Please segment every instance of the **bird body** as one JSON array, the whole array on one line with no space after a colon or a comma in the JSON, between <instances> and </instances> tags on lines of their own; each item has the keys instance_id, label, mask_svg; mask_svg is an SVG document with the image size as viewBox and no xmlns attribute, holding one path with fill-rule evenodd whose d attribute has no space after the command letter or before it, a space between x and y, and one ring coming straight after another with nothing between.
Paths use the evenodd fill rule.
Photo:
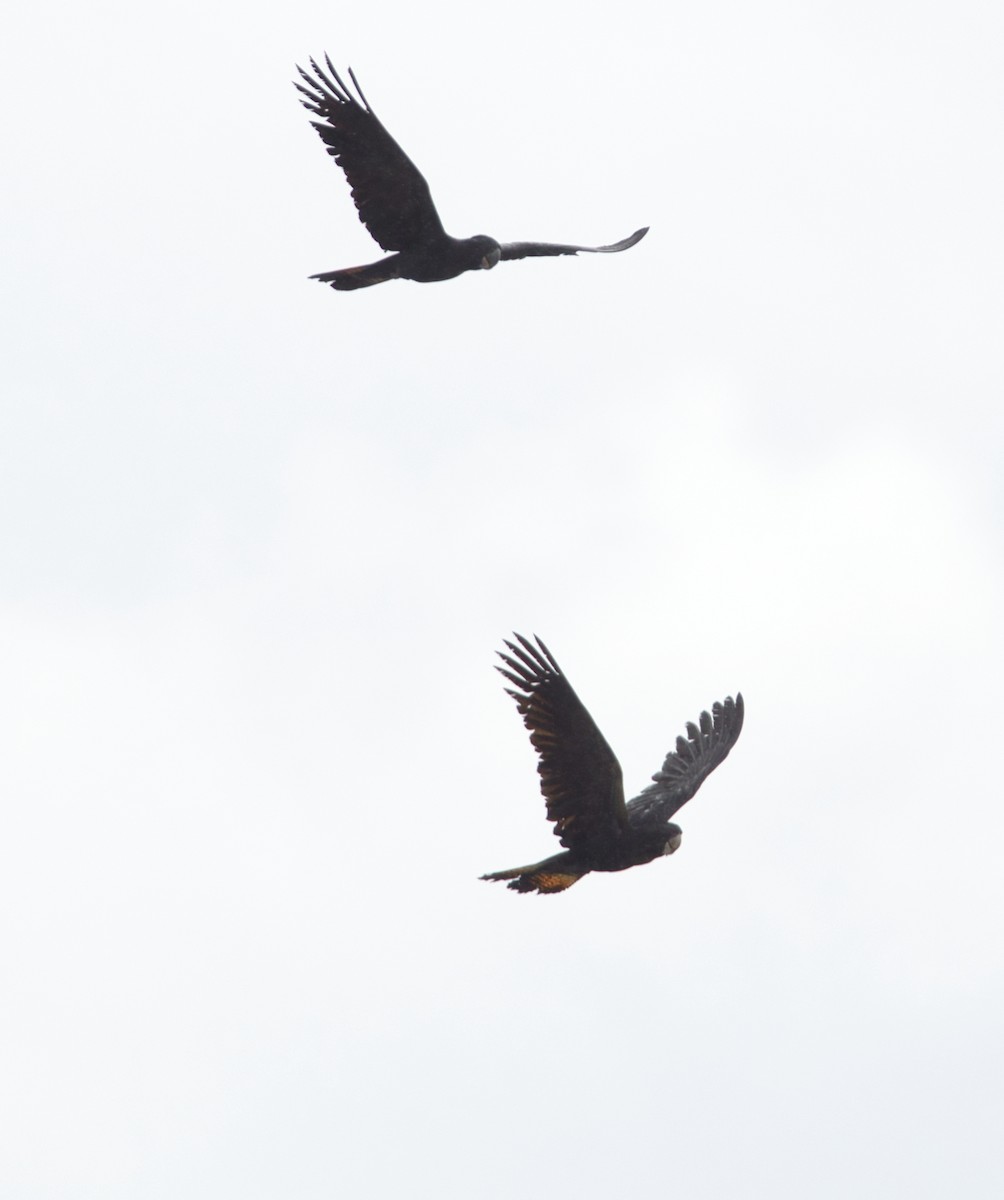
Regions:
<instances>
[{"instance_id":1,"label":"bird body","mask_svg":"<svg viewBox=\"0 0 1004 1200\"><path fill-rule=\"evenodd\" d=\"M320 119L311 122L332 156L345 173L360 219L378 244L391 255L377 262L311 275L337 290L354 290L399 278L431 283L451 279L469 270L490 269L502 260L528 257L620 252L637 243L647 233L647 227L612 245L590 247L567 244L530 242L500 243L484 234L462 239L451 237L443 227L424 176L387 131L369 105L352 70L348 73L357 95L351 92L325 55L327 73L311 58L312 75L297 67L304 82L294 84L303 97L300 102Z\"/></svg>"},{"instance_id":2,"label":"bird body","mask_svg":"<svg viewBox=\"0 0 1004 1200\"><path fill-rule=\"evenodd\" d=\"M482 235L464 239L455 238L445 234L416 249L398 252L376 262L357 267L340 269L317 274L309 277L328 283L336 290L352 290L399 278L423 282L445 281L469 270L490 269L499 261L501 248L495 240Z\"/></svg>"},{"instance_id":3,"label":"bird body","mask_svg":"<svg viewBox=\"0 0 1004 1200\"><path fill-rule=\"evenodd\" d=\"M537 863L481 876L489 881L507 881L509 888L521 892L551 893L564 890L590 871L617 872L675 852L681 843L683 831L669 819L694 795L706 777L725 759L741 732L745 710L741 693L713 706L713 715L703 711L698 724L690 723L648 788L625 804L621 768L608 744L539 636L535 645L517 633L517 643L505 642L511 654L499 653L506 667L496 667L518 690L506 689L515 700L540 758L538 770L549 817L565 851Z\"/></svg>"},{"instance_id":4,"label":"bird body","mask_svg":"<svg viewBox=\"0 0 1004 1200\"><path fill-rule=\"evenodd\" d=\"M542 893L564 890L592 871L614 873L651 862L660 857L674 853L681 843L682 833L678 826L668 823L660 829L632 829L629 836L615 838L602 854L576 853L572 851L565 851L535 864L483 875L482 880L495 881L509 880L509 888L521 892L536 891Z\"/></svg>"}]
</instances>

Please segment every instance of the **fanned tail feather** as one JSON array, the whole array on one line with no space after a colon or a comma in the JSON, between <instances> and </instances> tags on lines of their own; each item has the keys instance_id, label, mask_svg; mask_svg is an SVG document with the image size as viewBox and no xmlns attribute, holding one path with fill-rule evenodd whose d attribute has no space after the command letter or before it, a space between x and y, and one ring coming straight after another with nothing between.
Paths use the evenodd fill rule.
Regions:
<instances>
[{"instance_id":1,"label":"fanned tail feather","mask_svg":"<svg viewBox=\"0 0 1004 1200\"><path fill-rule=\"evenodd\" d=\"M522 893L536 892L540 894L550 894L560 892L570 887L583 876L579 873L551 868L539 864L535 866L516 868L484 875L479 878L488 881L509 881L507 885L509 889Z\"/></svg>"},{"instance_id":2,"label":"fanned tail feather","mask_svg":"<svg viewBox=\"0 0 1004 1200\"><path fill-rule=\"evenodd\" d=\"M329 271L310 276L310 278L329 284L334 290L356 290L388 281L398 277L392 265L385 260L379 262L353 267Z\"/></svg>"}]
</instances>

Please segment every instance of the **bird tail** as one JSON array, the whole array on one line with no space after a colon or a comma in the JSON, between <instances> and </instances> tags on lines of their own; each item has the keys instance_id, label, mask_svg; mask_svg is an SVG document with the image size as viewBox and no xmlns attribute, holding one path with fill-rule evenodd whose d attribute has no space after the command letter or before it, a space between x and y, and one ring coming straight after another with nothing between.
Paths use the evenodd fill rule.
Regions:
<instances>
[{"instance_id":1,"label":"bird tail","mask_svg":"<svg viewBox=\"0 0 1004 1200\"><path fill-rule=\"evenodd\" d=\"M536 892L540 894L548 894L560 892L572 886L587 872L574 869L568 861L570 855L560 854L539 863L483 875L481 879L489 881L508 881L507 888L523 893Z\"/></svg>"},{"instance_id":2,"label":"bird tail","mask_svg":"<svg viewBox=\"0 0 1004 1200\"><path fill-rule=\"evenodd\" d=\"M313 275L309 277L328 284L335 290L355 290L385 282L398 277L395 267L396 255L377 262L349 268L339 269Z\"/></svg>"}]
</instances>

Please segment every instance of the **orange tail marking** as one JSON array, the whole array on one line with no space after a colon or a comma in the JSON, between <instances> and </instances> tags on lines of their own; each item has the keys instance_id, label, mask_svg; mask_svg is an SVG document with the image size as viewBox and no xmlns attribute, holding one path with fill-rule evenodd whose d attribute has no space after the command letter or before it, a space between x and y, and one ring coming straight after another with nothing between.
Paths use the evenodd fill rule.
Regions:
<instances>
[{"instance_id":1,"label":"orange tail marking","mask_svg":"<svg viewBox=\"0 0 1004 1200\"><path fill-rule=\"evenodd\" d=\"M548 894L562 891L570 887L582 877L576 874L551 872L538 872L526 878L537 888L538 892Z\"/></svg>"},{"instance_id":2,"label":"orange tail marking","mask_svg":"<svg viewBox=\"0 0 1004 1200\"><path fill-rule=\"evenodd\" d=\"M537 869L525 867L501 871L481 876L481 880L496 881L509 881L507 887L522 893L535 892L547 894L563 891L578 881L583 876L577 873L550 869Z\"/></svg>"}]
</instances>

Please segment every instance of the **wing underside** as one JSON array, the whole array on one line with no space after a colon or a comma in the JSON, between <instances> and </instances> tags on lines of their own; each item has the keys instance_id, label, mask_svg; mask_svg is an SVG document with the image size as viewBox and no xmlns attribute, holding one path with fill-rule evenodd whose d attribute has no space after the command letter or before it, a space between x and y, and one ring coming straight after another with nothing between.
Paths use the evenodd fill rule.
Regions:
<instances>
[{"instance_id":1,"label":"wing underside","mask_svg":"<svg viewBox=\"0 0 1004 1200\"><path fill-rule=\"evenodd\" d=\"M628 827L620 765L603 735L561 671L550 652L538 637L534 644L517 633L515 642L505 642L509 653L498 652L505 665L496 667L515 687L506 689L517 705L539 757L538 770L549 819L555 823L555 832L564 847L588 854L616 839Z\"/></svg>"},{"instance_id":2,"label":"wing underside","mask_svg":"<svg viewBox=\"0 0 1004 1200\"><path fill-rule=\"evenodd\" d=\"M632 823L666 822L697 792L705 779L726 758L741 733L744 716L744 706L742 694L738 692L734 701L731 696L713 705L712 713L702 712L698 723L687 723L687 737L678 736L675 750L668 754L661 769L653 777L653 782L628 803L627 807Z\"/></svg>"},{"instance_id":3,"label":"wing underside","mask_svg":"<svg viewBox=\"0 0 1004 1200\"><path fill-rule=\"evenodd\" d=\"M648 231L647 227L635 231L632 235L612 244L593 247L569 244L534 242L522 242L502 243L501 248L501 259L509 260L540 256L574 255L582 252L591 253L617 253L628 249L637 244Z\"/></svg>"},{"instance_id":4,"label":"wing underside","mask_svg":"<svg viewBox=\"0 0 1004 1200\"><path fill-rule=\"evenodd\" d=\"M302 97L301 103L320 119L311 121L331 155L346 174L359 215L371 235L386 252L410 250L445 235L426 180L370 108L352 70L348 73L358 95L358 100L325 56L326 71L311 58L312 75L297 66L303 83L294 82Z\"/></svg>"}]
</instances>

